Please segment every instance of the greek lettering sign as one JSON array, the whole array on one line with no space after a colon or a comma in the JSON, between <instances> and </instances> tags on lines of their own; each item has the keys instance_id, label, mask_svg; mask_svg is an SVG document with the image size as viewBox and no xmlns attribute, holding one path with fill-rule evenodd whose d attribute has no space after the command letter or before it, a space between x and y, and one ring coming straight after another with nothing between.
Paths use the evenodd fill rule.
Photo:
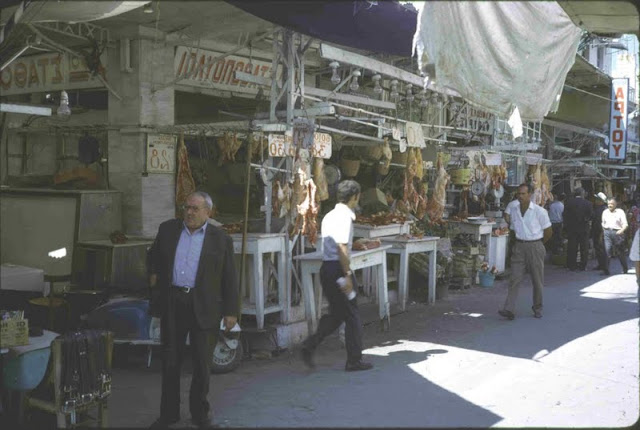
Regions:
<instances>
[{"instance_id":1,"label":"greek lettering sign","mask_svg":"<svg viewBox=\"0 0 640 430\"><path fill-rule=\"evenodd\" d=\"M175 173L175 168L176 136L163 134L147 134L147 172L152 173Z\"/></svg>"},{"instance_id":2,"label":"greek lettering sign","mask_svg":"<svg viewBox=\"0 0 640 430\"><path fill-rule=\"evenodd\" d=\"M610 122L609 131L609 146L608 159L623 160L626 158L627 137L627 122L628 118L627 111L629 78L618 78L612 79L611 100Z\"/></svg>"},{"instance_id":3,"label":"greek lettering sign","mask_svg":"<svg viewBox=\"0 0 640 430\"><path fill-rule=\"evenodd\" d=\"M45 54L18 58L0 72L0 88L3 95L11 95L50 91L103 87L104 85L98 78L91 73L86 65L85 60L68 54L50 53ZM106 64L107 56L104 52L100 59L102 66ZM101 72L104 78L105 69L101 68Z\"/></svg>"},{"instance_id":4,"label":"greek lettering sign","mask_svg":"<svg viewBox=\"0 0 640 430\"><path fill-rule=\"evenodd\" d=\"M175 78L183 78L177 84L252 94L257 94L258 90L257 84L235 79L234 71L240 71L262 77L268 78L272 77L271 62L264 61L233 55L229 55L216 59L224 54L219 52L178 46L176 50L174 64ZM278 78L282 69L278 68Z\"/></svg>"}]
</instances>

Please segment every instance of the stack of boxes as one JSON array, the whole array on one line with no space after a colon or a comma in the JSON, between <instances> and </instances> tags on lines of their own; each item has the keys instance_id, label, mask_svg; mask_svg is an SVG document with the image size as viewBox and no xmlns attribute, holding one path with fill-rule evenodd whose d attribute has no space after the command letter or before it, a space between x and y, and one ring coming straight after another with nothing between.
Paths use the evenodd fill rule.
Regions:
<instances>
[{"instance_id":1,"label":"stack of boxes","mask_svg":"<svg viewBox=\"0 0 640 430\"><path fill-rule=\"evenodd\" d=\"M470 288L472 284L477 283L476 277L478 270L485 259L487 251L485 245L478 241L474 240L472 236L467 234L457 234L454 239L452 245L453 261L450 288L455 289L463 289Z\"/></svg>"}]
</instances>

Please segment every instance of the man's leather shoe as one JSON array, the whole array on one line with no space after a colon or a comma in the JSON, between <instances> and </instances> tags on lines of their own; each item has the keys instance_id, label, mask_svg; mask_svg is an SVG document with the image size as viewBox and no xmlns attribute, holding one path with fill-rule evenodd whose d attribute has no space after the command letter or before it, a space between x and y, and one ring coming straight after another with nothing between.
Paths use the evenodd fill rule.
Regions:
<instances>
[{"instance_id":1,"label":"man's leather shoe","mask_svg":"<svg viewBox=\"0 0 640 430\"><path fill-rule=\"evenodd\" d=\"M605 270L602 274L601 272L601 276L610 276L610 272L607 270Z\"/></svg>"},{"instance_id":2,"label":"man's leather shoe","mask_svg":"<svg viewBox=\"0 0 640 430\"><path fill-rule=\"evenodd\" d=\"M314 352L311 348L303 347L301 351L302 358L306 366L311 369L315 368L315 363L313 358Z\"/></svg>"},{"instance_id":3,"label":"man's leather shoe","mask_svg":"<svg viewBox=\"0 0 640 430\"><path fill-rule=\"evenodd\" d=\"M345 366L345 370L348 371L359 371L368 370L372 368L373 368L373 364L362 360L353 363L347 362Z\"/></svg>"},{"instance_id":4,"label":"man's leather shoe","mask_svg":"<svg viewBox=\"0 0 640 430\"><path fill-rule=\"evenodd\" d=\"M515 315L510 311L504 310L500 310L498 311L499 315L500 315L510 320L514 320L515 319Z\"/></svg>"},{"instance_id":5,"label":"man's leather shoe","mask_svg":"<svg viewBox=\"0 0 640 430\"><path fill-rule=\"evenodd\" d=\"M155 422L151 424L150 429L165 429L169 427L171 425L176 423L181 420L178 419L170 420L163 417L159 417Z\"/></svg>"},{"instance_id":6,"label":"man's leather shoe","mask_svg":"<svg viewBox=\"0 0 640 430\"><path fill-rule=\"evenodd\" d=\"M532 309L534 314L534 317L537 318L542 318L542 312L538 309Z\"/></svg>"}]
</instances>

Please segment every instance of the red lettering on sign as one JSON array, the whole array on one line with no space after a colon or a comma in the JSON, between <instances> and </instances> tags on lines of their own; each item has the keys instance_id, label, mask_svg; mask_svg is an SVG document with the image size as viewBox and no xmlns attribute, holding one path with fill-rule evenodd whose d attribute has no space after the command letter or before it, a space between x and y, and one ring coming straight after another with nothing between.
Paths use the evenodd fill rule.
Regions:
<instances>
[{"instance_id":1,"label":"red lettering on sign","mask_svg":"<svg viewBox=\"0 0 640 430\"><path fill-rule=\"evenodd\" d=\"M0 71L0 84L4 90L8 89L11 84L12 80L12 74L10 68L3 69L5 70ZM7 78L9 79L5 79L5 76L9 77Z\"/></svg>"},{"instance_id":2,"label":"red lettering on sign","mask_svg":"<svg viewBox=\"0 0 640 430\"><path fill-rule=\"evenodd\" d=\"M624 132L621 130L614 130L612 134L612 140L615 142L622 142L624 139Z\"/></svg>"},{"instance_id":3,"label":"red lettering on sign","mask_svg":"<svg viewBox=\"0 0 640 430\"><path fill-rule=\"evenodd\" d=\"M620 128L621 126L621 121L623 117L621 116L616 116L612 117L616 120L616 127Z\"/></svg>"},{"instance_id":4,"label":"red lettering on sign","mask_svg":"<svg viewBox=\"0 0 640 430\"><path fill-rule=\"evenodd\" d=\"M183 65L184 65L186 56L186 52L184 52L180 61L180 62L176 76L180 76L182 71Z\"/></svg>"},{"instance_id":5,"label":"red lettering on sign","mask_svg":"<svg viewBox=\"0 0 640 430\"><path fill-rule=\"evenodd\" d=\"M49 59L47 58L41 58L37 61L40 66L41 66L42 82L46 84L47 83L46 66L48 63L49 65Z\"/></svg>"},{"instance_id":6,"label":"red lettering on sign","mask_svg":"<svg viewBox=\"0 0 640 430\"><path fill-rule=\"evenodd\" d=\"M214 72L212 78L212 82L217 83L221 80L224 69L224 67L225 61L222 59L216 62Z\"/></svg>"},{"instance_id":7,"label":"red lettering on sign","mask_svg":"<svg viewBox=\"0 0 640 430\"><path fill-rule=\"evenodd\" d=\"M621 112L619 113L624 113L624 106L625 104L623 100L622 102L616 101L614 104L614 110Z\"/></svg>"},{"instance_id":8,"label":"red lettering on sign","mask_svg":"<svg viewBox=\"0 0 640 430\"><path fill-rule=\"evenodd\" d=\"M613 145L614 150L616 158L617 157L619 156L619 152L622 146L623 145Z\"/></svg>"},{"instance_id":9,"label":"red lettering on sign","mask_svg":"<svg viewBox=\"0 0 640 430\"><path fill-rule=\"evenodd\" d=\"M234 71L240 70L241 71L245 70L244 69L245 63L242 61L238 61L235 66ZM234 77L231 82L233 86L234 85L238 85L240 82L239 80L235 78L235 74L234 72L233 77Z\"/></svg>"},{"instance_id":10,"label":"red lettering on sign","mask_svg":"<svg viewBox=\"0 0 640 430\"><path fill-rule=\"evenodd\" d=\"M207 59L207 70L206 75L204 79L207 80L209 79L210 74L213 64L213 60L211 56L208 56Z\"/></svg>"},{"instance_id":11,"label":"red lettering on sign","mask_svg":"<svg viewBox=\"0 0 640 430\"><path fill-rule=\"evenodd\" d=\"M28 84L29 88L32 84L39 84L39 79L37 71L35 62L31 59L29 66L29 75Z\"/></svg>"},{"instance_id":12,"label":"red lettering on sign","mask_svg":"<svg viewBox=\"0 0 640 430\"><path fill-rule=\"evenodd\" d=\"M61 59L62 57L60 55L55 58L51 60L51 64L55 65L54 66L55 75L52 79L52 83L60 83L63 81L63 77L60 68Z\"/></svg>"},{"instance_id":13,"label":"red lettering on sign","mask_svg":"<svg viewBox=\"0 0 640 430\"><path fill-rule=\"evenodd\" d=\"M623 92L623 88L622 87L618 87L617 91L616 89L616 94L615 96L616 100L624 100L625 98L625 96Z\"/></svg>"},{"instance_id":14,"label":"red lettering on sign","mask_svg":"<svg viewBox=\"0 0 640 430\"><path fill-rule=\"evenodd\" d=\"M22 62L18 62L20 63L17 63L14 69L14 73L15 81L17 86L22 88L25 84L27 79L27 70L26 65Z\"/></svg>"},{"instance_id":15,"label":"red lettering on sign","mask_svg":"<svg viewBox=\"0 0 640 430\"><path fill-rule=\"evenodd\" d=\"M223 83L228 84L229 84L233 76L234 68L235 64L235 60L230 59L226 61L224 71Z\"/></svg>"},{"instance_id":16,"label":"red lettering on sign","mask_svg":"<svg viewBox=\"0 0 640 430\"><path fill-rule=\"evenodd\" d=\"M261 65L261 70L263 78L266 74L266 73L270 68L270 66L264 65L262 67Z\"/></svg>"},{"instance_id":17,"label":"red lettering on sign","mask_svg":"<svg viewBox=\"0 0 640 430\"><path fill-rule=\"evenodd\" d=\"M205 57L206 56L202 55L198 64L199 72L199 79L202 80L203 78L204 69L205 63Z\"/></svg>"}]
</instances>

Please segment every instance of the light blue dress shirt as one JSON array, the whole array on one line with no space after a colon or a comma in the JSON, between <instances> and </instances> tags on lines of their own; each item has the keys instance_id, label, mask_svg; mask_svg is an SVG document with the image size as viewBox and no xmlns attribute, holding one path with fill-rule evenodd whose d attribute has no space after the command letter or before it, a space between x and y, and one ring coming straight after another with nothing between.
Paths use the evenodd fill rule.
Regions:
<instances>
[{"instance_id":1,"label":"light blue dress shirt","mask_svg":"<svg viewBox=\"0 0 640 430\"><path fill-rule=\"evenodd\" d=\"M196 276L206 229L208 223L206 221L203 226L192 233L189 230L184 224L177 247L175 256L172 280L172 284L181 287L195 287Z\"/></svg>"}]
</instances>

